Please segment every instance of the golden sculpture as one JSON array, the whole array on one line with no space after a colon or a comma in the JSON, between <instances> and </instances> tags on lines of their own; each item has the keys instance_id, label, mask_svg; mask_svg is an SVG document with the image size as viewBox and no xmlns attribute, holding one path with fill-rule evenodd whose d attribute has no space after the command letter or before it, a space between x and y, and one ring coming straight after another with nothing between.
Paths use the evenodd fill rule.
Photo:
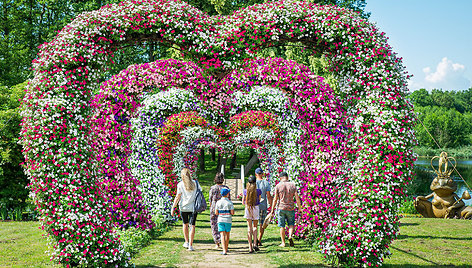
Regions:
<instances>
[{"instance_id":1,"label":"golden sculpture","mask_svg":"<svg viewBox=\"0 0 472 268\"><path fill-rule=\"evenodd\" d=\"M456 161L453 157L448 157L446 152L442 152L439 157L437 155L431 159L431 165L437 176L432 182L430 188L434 192L426 196L418 196L415 200L414 204L417 211L426 218L455 218L472 219L472 206L465 206L465 203L461 200L467 200L471 198L469 192L465 191L460 198L455 192L457 190L457 186L453 179L450 177L456 165ZM437 171L433 165L433 160L438 158L439 163ZM448 167L448 163L450 160L454 160L454 167L449 170ZM431 202L427 199L433 198Z\"/></svg>"}]
</instances>

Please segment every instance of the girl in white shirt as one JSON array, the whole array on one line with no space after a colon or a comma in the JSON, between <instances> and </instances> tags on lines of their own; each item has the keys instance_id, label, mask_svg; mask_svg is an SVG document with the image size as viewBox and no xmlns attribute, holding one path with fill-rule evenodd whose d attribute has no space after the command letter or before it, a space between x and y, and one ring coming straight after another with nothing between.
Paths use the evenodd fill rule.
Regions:
<instances>
[{"instance_id":1,"label":"girl in white shirt","mask_svg":"<svg viewBox=\"0 0 472 268\"><path fill-rule=\"evenodd\" d=\"M196 195L196 184L195 180L191 179L191 174L189 168L183 168L181 172L181 180L177 186L177 193L172 206L171 215L174 216L175 207L179 204L180 215L182 219L183 223L183 231L185 242L182 246L189 249L187 250L194 251L193 242L195 234L195 226L197 215L194 211L194 207ZM200 190L202 188L198 184Z\"/></svg>"}]
</instances>

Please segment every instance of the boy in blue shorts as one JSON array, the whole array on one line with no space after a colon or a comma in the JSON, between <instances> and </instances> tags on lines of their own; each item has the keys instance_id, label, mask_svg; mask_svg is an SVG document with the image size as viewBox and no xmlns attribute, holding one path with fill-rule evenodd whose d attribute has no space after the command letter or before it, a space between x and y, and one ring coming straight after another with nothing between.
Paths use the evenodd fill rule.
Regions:
<instances>
[{"instance_id":1,"label":"boy in blue shorts","mask_svg":"<svg viewBox=\"0 0 472 268\"><path fill-rule=\"evenodd\" d=\"M222 198L216 203L215 210L217 216L218 214L218 230L221 236L223 250L222 255L227 255L228 250L229 240L232 223L232 215L234 215L234 205L229 199L230 190L227 188L222 188L221 191Z\"/></svg>"}]
</instances>

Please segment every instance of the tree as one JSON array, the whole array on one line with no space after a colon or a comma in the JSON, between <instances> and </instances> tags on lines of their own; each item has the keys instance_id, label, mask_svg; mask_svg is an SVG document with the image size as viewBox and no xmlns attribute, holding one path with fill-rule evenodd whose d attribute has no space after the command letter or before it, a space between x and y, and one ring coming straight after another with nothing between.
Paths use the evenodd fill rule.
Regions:
<instances>
[{"instance_id":1,"label":"tree","mask_svg":"<svg viewBox=\"0 0 472 268\"><path fill-rule=\"evenodd\" d=\"M20 130L20 125L21 119L18 108L20 103L19 101L24 95L24 89L27 83L25 82L9 88L4 86L0 87L0 176L0 203L6 204L9 208L23 205L28 196L28 192L25 188L27 184L27 179L24 173L23 168L20 164L24 159L21 151L21 147L18 143L18 138Z\"/></svg>"},{"instance_id":2,"label":"tree","mask_svg":"<svg viewBox=\"0 0 472 268\"><path fill-rule=\"evenodd\" d=\"M431 93L431 97L433 101L434 105L441 107L452 108L454 107L454 99L451 94L451 93L436 89L433 89Z\"/></svg>"},{"instance_id":3,"label":"tree","mask_svg":"<svg viewBox=\"0 0 472 268\"><path fill-rule=\"evenodd\" d=\"M409 96L411 100L415 106L419 106L423 107L428 106L433 106L433 101L429 93L426 89L418 89L420 90L413 91Z\"/></svg>"},{"instance_id":4,"label":"tree","mask_svg":"<svg viewBox=\"0 0 472 268\"><path fill-rule=\"evenodd\" d=\"M417 138L420 145L434 148L438 148L437 142L441 148L453 148L465 145L470 145L470 141L467 136L471 133L471 122L466 119L471 117L468 115L465 116L452 108L448 109L444 107L432 106L433 107L428 106L424 107L414 107L424 125L418 124L415 129ZM426 130L426 128L436 141L433 140Z\"/></svg>"},{"instance_id":5,"label":"tree","mask_svg":"<svg viewBox=\"0 0 472 268\"><path fill-rule=\"evenodd\" d=\"M469 90L461 91L452 91L451 93L454 100L454 105L455 109L462 113L471 112L472 112L472 88L467 89Z\"/></svg>"}]
</instances>

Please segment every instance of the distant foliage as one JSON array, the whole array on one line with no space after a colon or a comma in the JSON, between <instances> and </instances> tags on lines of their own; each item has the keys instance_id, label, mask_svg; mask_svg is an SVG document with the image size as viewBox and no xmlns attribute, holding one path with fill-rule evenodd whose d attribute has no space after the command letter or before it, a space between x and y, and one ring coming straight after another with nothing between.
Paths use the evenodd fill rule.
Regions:
<instances>
[{"instance_id":1,"label":"distant foliage","mask_svg":"<svg viewBox=\"0 0 472 268\"><path fill-rule=\"evenodd\" d=\"M419 121L415 129L419 145L434 148L438 148L438 146L428 133L428 130L442 148L459 148L457 147L472 145L472 87L464 91L446 91L434 89L430 92L424 89L422 89L412 92L409 96L415 106L415 110L419 118L424 123L424 127Z\"/></svg>"},{"instance_id":2,"label":"distant foliage","mask_svg":"<svg viewBox=\"0 0 472 268\"><path fill-rule=\"evenodd\" d=\"M23 160L23 156L21 150L21 146L17 143L20 130L20 126L21 118L18 111L19 101L24 95L24 90L27 82L10 87L0 86L0 206L2 206L7 210L12 210L18 207L24 207L28 192L26 188L27 182L26 176L20 164Z\"/></svg>"}]
</instances>

